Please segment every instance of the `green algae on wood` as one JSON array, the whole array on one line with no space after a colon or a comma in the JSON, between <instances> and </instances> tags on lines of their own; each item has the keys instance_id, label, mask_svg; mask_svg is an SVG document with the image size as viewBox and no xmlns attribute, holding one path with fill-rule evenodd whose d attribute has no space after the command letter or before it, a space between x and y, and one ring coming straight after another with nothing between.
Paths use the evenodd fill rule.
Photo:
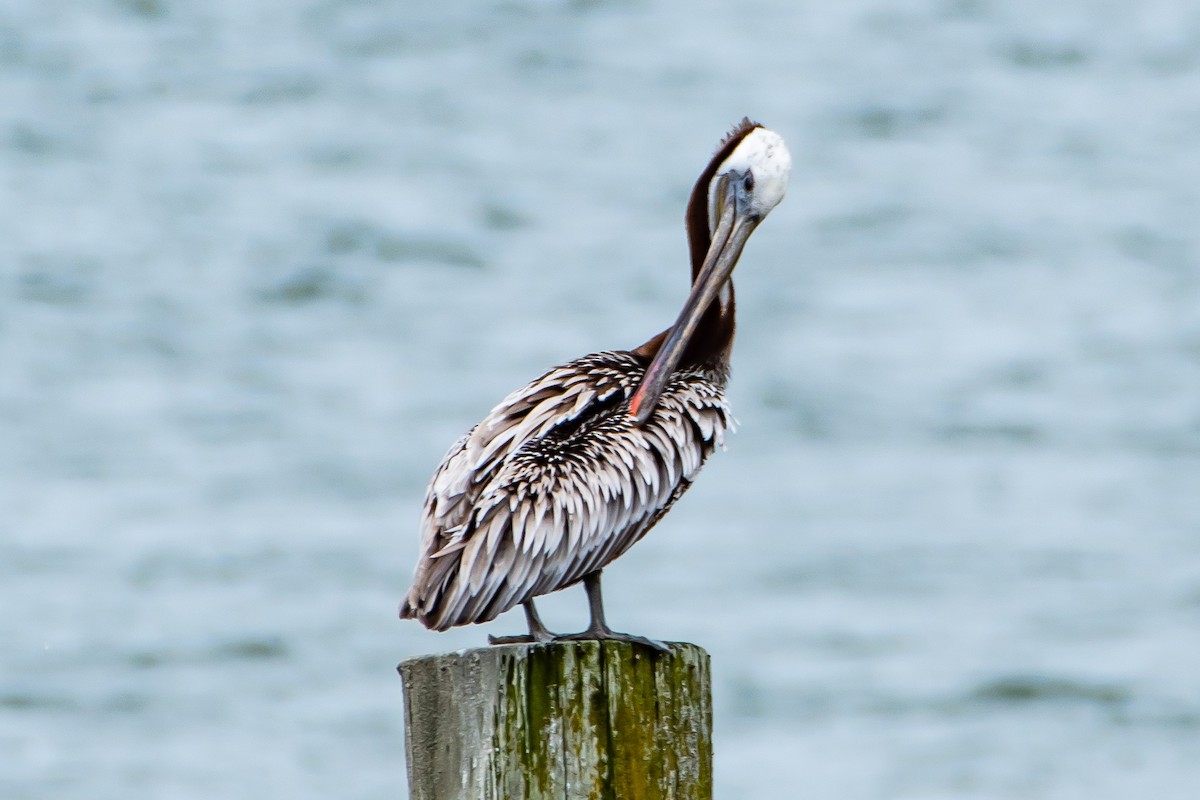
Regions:
<instances>
[{"instance_id":1,"label":"green algae on wood","mask_svg":"<svg viewBox=\"0 0 1200 800\"><path fill-rule=\"evenodd\" d=\"M513 798L572 800L712 800L711 697L709 657L703 649L688 643L671 643L666 654L643 645L611 641L581 641L534 645L505 645L409 659L398 667L404 682L406 743L411 800L509 800Z\"/></svg>"}]
</instances>

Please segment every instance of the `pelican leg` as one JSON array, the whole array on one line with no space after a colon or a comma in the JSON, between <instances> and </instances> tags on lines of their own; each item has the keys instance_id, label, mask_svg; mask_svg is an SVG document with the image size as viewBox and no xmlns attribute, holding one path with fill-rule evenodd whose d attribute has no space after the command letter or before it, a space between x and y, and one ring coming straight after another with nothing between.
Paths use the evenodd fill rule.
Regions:
<instances>
[{"instance_id":1,"label":"pelican leg","mask_svg":"<svg viewBox=\"0 0 1200 800\"><path fill-rule=\"evenodd\" d=\"M609 640L622 641L645 645L661 652L669 652L669 648L664 643L643 637L611 630L606 623L602 602L600 577L601 569L586 575L583 580L588 599L591 620L588 628L580 633L555 636L556 640L576 641L581 640Z\"/></svg>"},{"instance_id":2,"label":"pelican leg","mask_svg":"<svg viewBox=\"0 0 1200 800\"><path fill-rule=\"evenodd\" d=\"M528 635L495 636L489 635L488 640L491 645L522 643L546 643L554 640L556 636L546 628L535 608L533 600L529 599L522 604L530 631Z\"/></svg>"}]
</instances>

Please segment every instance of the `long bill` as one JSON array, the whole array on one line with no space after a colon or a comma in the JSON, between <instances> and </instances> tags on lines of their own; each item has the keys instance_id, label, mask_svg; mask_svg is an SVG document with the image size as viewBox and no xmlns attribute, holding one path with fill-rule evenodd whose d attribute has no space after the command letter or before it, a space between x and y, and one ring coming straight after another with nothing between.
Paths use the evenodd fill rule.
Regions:
<instances>
[{"instance_id":1,"label":"long bill","mask_svg":"<svg viewBox=\"0 0 1200 800\"><path fill-rule=\"evenodd\" d=\"M719 222L713 234L703 264L692 285L691 291L678 318L645 373L641 383L631 399L630 413L637 425L643 424L651 415L671 375L678 365L703 316L733 272L747 240L759 222L760 218L738 213L735 200L736 186L726 178L717 196Z\"/></svg>"}]
</instances>

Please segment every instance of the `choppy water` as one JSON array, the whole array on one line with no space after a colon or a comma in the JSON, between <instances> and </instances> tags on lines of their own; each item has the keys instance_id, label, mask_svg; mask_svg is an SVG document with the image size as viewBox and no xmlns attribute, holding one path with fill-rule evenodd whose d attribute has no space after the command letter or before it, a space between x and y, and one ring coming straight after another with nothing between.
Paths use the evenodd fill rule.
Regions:
<instances>
[{"instance_id":1,"label":"choppy water","mask_svg":"<svg viewBox=\"0 0 1200 800\"><path fill-rule=\"evenodd\" d=\"M521 620L437 636L394 618L415 554L415 521L426 477L451 440L502 396L549 365L594 349L635 345L671 321L686 287L681 212L692 179L727 126L749 113L784 134L796 159L791 194L751 242L738 274L741 321L732 397L743 428L669 520L605 575L610 617L619 628L704 644L714 656L719 798L1196 798L1200 772L1200 9L1182 0L1133 4L980 0L827 3L543 2L448 3L10 0L0 12L0 790L3 798L403 797L400 687L392 666L410 654L475 645ZM548 604L552 626L579 627L584 601L574 590Z\"/></svg>"}]
</instances>

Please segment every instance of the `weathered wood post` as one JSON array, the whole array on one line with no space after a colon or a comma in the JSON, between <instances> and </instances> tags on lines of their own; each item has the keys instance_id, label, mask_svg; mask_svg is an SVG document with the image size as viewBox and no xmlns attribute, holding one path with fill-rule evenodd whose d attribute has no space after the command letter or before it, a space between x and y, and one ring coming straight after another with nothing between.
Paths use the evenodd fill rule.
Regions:
<instances>
[{"instance_id":1,"label":"weathered wood post","mask_svg":"<svg viewBox=\"0 0 1200 800\"><path fill-rule=\"evenodd\" d=\"M398 667L404 683L406 742L411 800L511 800L545 798L576 800L712 800L711 687L708 653L694 644L671 643L666 654L644 645L612 641L583 641L533 645L504 645L408 659Z\"/></svg>"}]
</instances>

